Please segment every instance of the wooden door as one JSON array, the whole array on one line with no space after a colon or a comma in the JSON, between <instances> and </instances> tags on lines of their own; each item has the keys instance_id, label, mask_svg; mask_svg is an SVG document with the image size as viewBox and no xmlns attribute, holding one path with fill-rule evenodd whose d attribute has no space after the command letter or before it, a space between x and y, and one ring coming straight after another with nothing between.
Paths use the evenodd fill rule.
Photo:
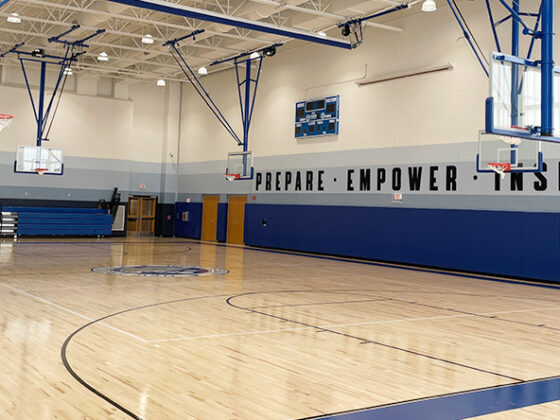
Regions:
<instances>
[{"instance_id":1,"label":"wooden door","mask_svg":"<svg viewBox=\"0 0 560 420\"><path fill-rule=\"evenodd\" d=\"M219 196L204 196L203 199L202 231L201 239L203 240L216 241L217 237L217 216L218 210Z\"/></svg>"},{"instance_id":2,"label":"wooden door","mask_svg":"<svg viewBox=\"0 0 560 420\"><path fill-rule=\"evenodd\" d=\"M133 196L129 198L129 202L127 220L127 230L132 232L153 234L154 232L156 215L156 198L147 196Z\"/></svg>"},{"instance_id":3,"label":"wooden door","mask_svg":"<svg viewBox=\"0 0 560 420\"><path fill-rule=\"evenodd\" d=\"M228 200L228 209L227 232L227 243L244 244L244 223L245 207L247 200L247 196L230 196Z\"/></svg>"},{"instance_id":4,"label":"wooden door","mask_svg":"<svg viewBox=\"0 0 560 420\"><path fill-rule=\"evenodd\" d=\"M127 219L127 231L137 232L139 224L140 206L140 197L135 197L133 196L129 198L128 212Z\"/></svg>"},{"instance_id":5,"label":"wooden door","mask_svg":"<svg viewBox=\"0 0 560 420\"><path fill-rule=\"evenodd\" d=\"M148 233L153 234L155 229L156 209L156 197L141 197L140 214L141 219L139 225L138 231L142 233Z\"/></svg>"}]
</instances>

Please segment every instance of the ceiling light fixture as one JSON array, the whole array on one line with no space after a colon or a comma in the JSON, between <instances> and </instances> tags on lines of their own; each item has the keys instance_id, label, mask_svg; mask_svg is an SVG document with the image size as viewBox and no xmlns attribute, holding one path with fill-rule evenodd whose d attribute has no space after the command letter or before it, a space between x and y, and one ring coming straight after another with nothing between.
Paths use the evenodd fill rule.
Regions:
<instances>
[{"instance_id":1,"label":"ceiling light fixture","mask_svg":"<svg viewBox=\"0 0 560 420\"><path fill-rule=\"evenodd\" d=\"M157 79L156 85L160 87L162 87L166 86L166 81L163 79L159 79L158 81Z\"/></svg>"},{"instance_id":2,"label":"ceiling light fixture","mask_svg":"<svg viewBox=\"0 0 560 420\"><path fill-rule=\"evenodd\" d=\"M316 33L318 34L316 35L318 35L322 37L327 37L327 34L325 32L321 31L320 31Z\"/></svg>"},{"instance_id":3,"label":"ceiling light fixture","mask_svg":"<svg viewBox=\"0 0 560 420\"><path fill-rule=\"evenodd\" d=\"M424 12L432 12L437 10L436 4L434 0L425 0L422 5L422 9L420 9Z\"/></svg>"},{"instance_id":4,"label":"ceiling light fixture","mask_svg":"<svg viewBox=\"0 0 560 420\"><path fill-rule=\"evenodd\" d=\"M255 51L256 52L254 52L250 55L250 59L256 59L260 57L260 54L259 53Z\"/></svg>"},{"instance_id":5,"label":"ceiling light fixture","mask_svg":"<svg viewBox=\"0 0 560 420\"><path fill-rule=\"evenodd\" d=\"M154 42L154 40L152 36L153 35L147 34L142 37L142 43L145 44L153 44Z\"/></svg>"},{"instance_id":6,"label":"ceiling light fixture","mask_svg":"<svg viewBox=\"0 0 560 420\"><path fill-rule=\"evenodd\" d=\"M71 67L67 67L69 66L65 67L64 72L63 70L63 74L69 76L73 75L73 71L72 71Z\"/></svg>"},{"instance_id":7,"label":"ceiling light fixture","mask_svg":"<svg viewBox=\"0 0 560 420\"><path fill-rule=\"evenodd\" d=\"M21 23L21 18L20 18L18 13L12 13L7 17L6 21L10 23L14 23L18 24Z\"/></svg>"},{"instance_id":8,"label":"ceiling light fixture","mask_svg":"<svg viewBox=\"0 0 560 420\"><path fill-rule=\"evenodd\" d=\"M104 62L109 61L109 58L106 52L102 52L97 56L97 60L100 61Z\"/></svg>"},{"instance_id":9,"label":"ceiling light fixture","mask_svg":"<svg viewBox=\"0 0 560 420\"><path fill-rule=\"evenodd\" d=\"M206 67L203 66L198 69L198 74L201 75L207 75L208 73L208 71Z\"/></svg>"}]
</instances>

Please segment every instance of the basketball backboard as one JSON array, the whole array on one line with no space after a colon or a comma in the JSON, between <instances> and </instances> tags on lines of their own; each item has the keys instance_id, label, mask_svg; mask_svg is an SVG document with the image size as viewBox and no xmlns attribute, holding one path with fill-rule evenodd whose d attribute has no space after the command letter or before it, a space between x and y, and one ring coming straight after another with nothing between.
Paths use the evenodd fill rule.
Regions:
<instances>
[{"instance_id":1,"label":"basketball backboard","mask_svg":"<svg viewBox=\"0 0 560 420\"><path fill-rule=\"evenodd\" d=\"M32 173L39 174L62 175L64 166L63 163L63 155L61 149L41 147L39 146L29 146L21 145L17 147L16 159L14 167L14 172L19 173Z\"/></svg>"},{"instance_id":2,"label":"basketball backboard","mask_svg":"<svg viewBox=\"0 0 560 420\"><path fill-rule=\"evenodd\" d=\"M234 180L253 179L253 155L252 151L242 151L240 152L232 152L228 153L228 156L226 172L226 179L233 181Z\"/></svg>"},{"instance_id":3,"label":"basketball backboard","mask_svg":"<svg viewBox=\"0 0 560 420\"><path fill-rule=\"evenodd\" d=\"M486 132L508 132L513 137L522 137L527 138L538 133L536 129L540 128L541 124L541 68L538 62L495 52L491 55L489 94L491 99L490 103L491 109L487 109L487 116ZM554 136L558 136L560 132L559 128L560 124L560 68L555 67L553 89L554 107L553 112Z\"/></svg>"},{"instance_id":4,"label":"basketball backboard","mask_svg":"<svg viewBox=\"0 0 560 420\"><path fill-rule=\"evenodd\" d=\"M540 172L542 169L542 164L541 141L529 140L517 137L512 137L482 132L480 132L477 160L477 172L499 172L500 167L506 170L504 172Z\"/></svg>"}]
</instances>

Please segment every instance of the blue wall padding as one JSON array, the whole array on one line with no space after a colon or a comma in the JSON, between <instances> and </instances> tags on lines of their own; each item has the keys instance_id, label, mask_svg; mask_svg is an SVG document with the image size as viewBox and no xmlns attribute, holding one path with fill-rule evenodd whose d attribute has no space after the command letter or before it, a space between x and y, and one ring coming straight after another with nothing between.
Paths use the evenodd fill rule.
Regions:
<instances>
[{"instance_id":1,"label":"blue wall padding","mask_svg":"<svg viewBox=\"0 0 560 420\"><path fill-rule=\"evenodd\" d=\"M106 209L89 209L79 208L75 209L67 208L39 208L17 207L4 206L2 211L10 211L18 213L17 235L111 235L113 219Z\"/></svg>"},{"instance_id":2,"label":"blue wall padding","mask_svg":"<svg viewBox=\"0 0 560 420\"><path fill-rule=\"evenodd\" d=\"M217 241L225 242L227 239L227 221L228 203L218 203L217 224Z\"/></svg>"},{"instance_id":3,"label":"blue wall padding","mask_svg":"<svg viewBox=\"0 0 560 420\"><path fill-rule=\"evenodd\" d=\"M477 272L560 282L560 214L495 211L395 208L336 206L321 206L254 204L248 203L246 207L245 224L245 243L249 245L314 252Z\"/></svg>"},{"instance_id":4,"label":"blue wall padding","mask_svg":"<svg viewBox=\"0 0 560 420\"><path fill-rule=\"evenodd\" d=\"M175 214L174 235L177 237L184 237L196 239L200 239L201 235L202 219L202 203L197 203L175 202ZM182 222L182 212L189 211L189 222Z\"/></svg>"}]
</instances>

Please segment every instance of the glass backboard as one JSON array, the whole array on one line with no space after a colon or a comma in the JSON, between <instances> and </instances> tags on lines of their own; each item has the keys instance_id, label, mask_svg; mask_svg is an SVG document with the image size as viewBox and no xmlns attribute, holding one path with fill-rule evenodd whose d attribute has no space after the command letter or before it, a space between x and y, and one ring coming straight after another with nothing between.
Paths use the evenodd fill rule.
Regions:
<instances>
[{"instance_id":1,"label":"glass backboard","mask_svg":"<svg viewBox=\"0 0 560 420\"><path fill-rule=\"evenodd\" d=\"M541 68L536 62L500 53L493 53L491 58L490 75L490 90L489 94L493 99L493 128L499 130L508 130L525 129L530 133L532 128L541 126ZM560 132L560 69L556 66L554 74L553 96L554 100L554 116L553 120L554 130L553 136L558 136Z\"/></svg>"},{"instance_id":2,"label":"glass backboard","mask_svg":"<svg viewBox=\"0 0 560 420\"><path fill-rule=\"evenodd\" d=\"M17 148L16 158L14 170L17 173L33 173L57 175L62 175L63 171L63 155L61 149L32 146L19 145Z\"/></svg>"},{"instance_id":3,"label":"glass backboard","mask_svg":"<svg viewBox=\"0 0 560 420\"><path fill-rule=\"evenodd\" d=\"M232 180L253 179L253 155L252 151L242 151L240 152L232 152L228 153L228 156L226 172L226 177L228 180Z\"/></svg>"},{"instance_id":4,"label":"glass backboard","mask_svg":"<svg viewBox=\"0 0 560 420\"><path fill-rule=\"evenodd\" d=\"M541 142L539 141L499 135L479 132L479 146L477 160L477 172L496 172L492 168L497 164L508 164L508 168L506 172L540 172L542 168Z\"/></svg>"}]
</instances>

